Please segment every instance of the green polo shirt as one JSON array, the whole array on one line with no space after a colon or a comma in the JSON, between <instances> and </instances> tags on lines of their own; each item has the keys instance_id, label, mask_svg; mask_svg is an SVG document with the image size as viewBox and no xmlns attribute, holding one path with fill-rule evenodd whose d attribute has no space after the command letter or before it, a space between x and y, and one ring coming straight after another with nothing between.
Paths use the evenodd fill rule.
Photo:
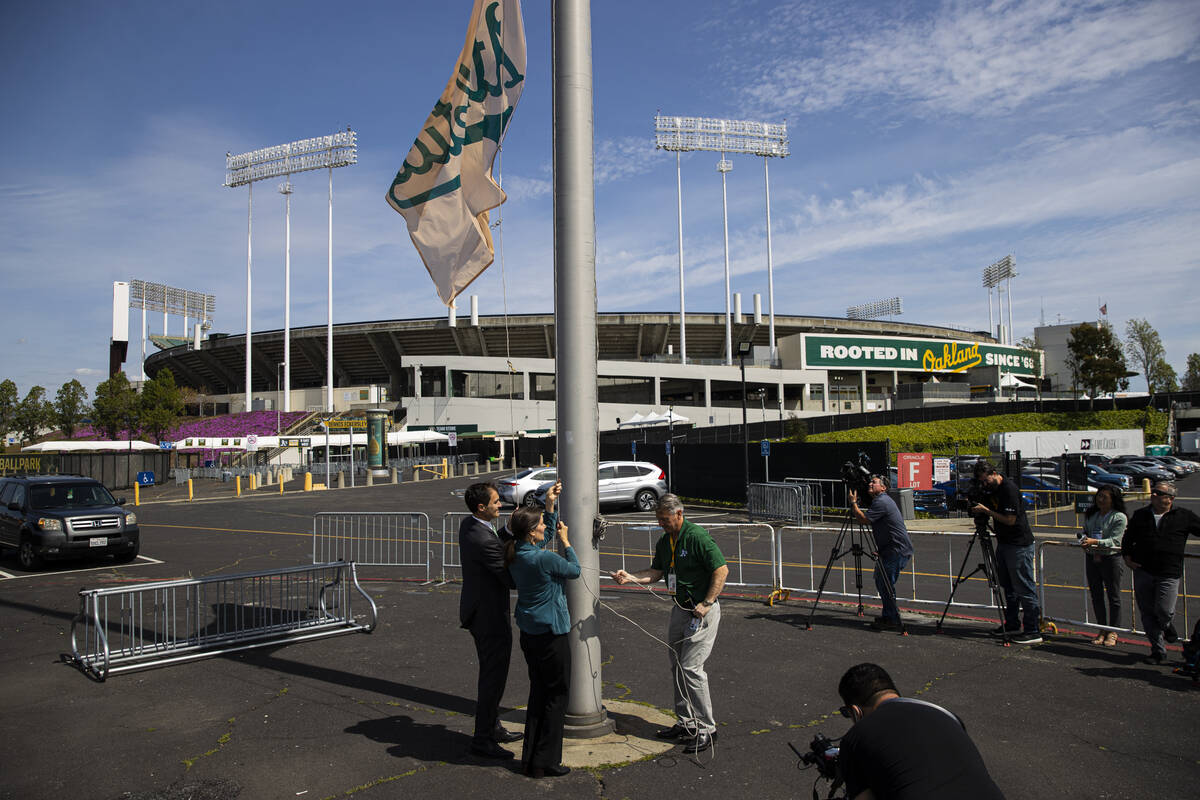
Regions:
<instances>
[{"instance_id":1,"label":"green polo shirt","mask_svg":"<svg viewBox=\"0 0 1200 800\"><path fill-rule=\"evenodd\" d=\"M685 519L675 543L673 560L671 535L664 533L657 542L651 568L665 573L675 572L678 597L690 599L694 604L705 600L710 586L712 573L726 563L722 552L705 529Z\"/></svg>"}]
</instances>

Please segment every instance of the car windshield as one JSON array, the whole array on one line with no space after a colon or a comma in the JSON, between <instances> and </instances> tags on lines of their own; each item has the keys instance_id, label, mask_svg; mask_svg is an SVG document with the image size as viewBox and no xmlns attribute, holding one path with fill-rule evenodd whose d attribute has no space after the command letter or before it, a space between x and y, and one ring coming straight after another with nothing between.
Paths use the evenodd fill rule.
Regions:
<instances>
[{"instance_id":1,"label":"car windshield","mask_svg":"<svg viewBox=\"0 0 1200 800\"><path fill-rule=\"evenodd\" d=\"M116 502L104 486L97 484L56 484L30 487L30 508L37 509L113 506Z\"/></svg>"}]
</instances>

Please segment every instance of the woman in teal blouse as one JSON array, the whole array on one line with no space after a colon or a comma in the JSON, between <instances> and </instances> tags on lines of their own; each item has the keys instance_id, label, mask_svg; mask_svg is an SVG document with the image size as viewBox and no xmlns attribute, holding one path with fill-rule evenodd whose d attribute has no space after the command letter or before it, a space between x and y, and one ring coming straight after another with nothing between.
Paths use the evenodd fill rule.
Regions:
<instances>
[{"instance_id":1,"label":"woman in teal blouse","mask_svg":"<svg viewBox=\"0 0 1200 800\"><path fill-rule=\"evenodd\" d=\"M571 620L563 590L564 581L580 576L580 566L569 541L567 526L558 520L553 508L561 487L557 483L547 494L547 511L543 514L532 508L518 508L510 517L509 528L515 538L507 544L506 562L519 593L514 618L520 630L520 643L529 669L530 691L527 708L522 758L525 774L535 778L566 775L570 769L561 765L563 730L569 690L571 658L567 638ZM565 558L547 547L549 540L545 532L549 526L565 549Z\"/></svg>"},{"instance_id":2,"label":"woman in teal blouse","mask_svg":"<svg viewBox=\"0 0 1200 800\"><path fill-rule=\"evenodd\" d=\"M1120 627L1120 584L1122 572L1121 544L1128 520L1124 501L1120 490L1110 485L1099 486L1092 503L1086 512L1080 543L1085 549L1085 570L1097 624L1110 627ZM1101 632L1092 643L1112 647L1118 643L1117 631Z\"/></svg>"}]
</instances>

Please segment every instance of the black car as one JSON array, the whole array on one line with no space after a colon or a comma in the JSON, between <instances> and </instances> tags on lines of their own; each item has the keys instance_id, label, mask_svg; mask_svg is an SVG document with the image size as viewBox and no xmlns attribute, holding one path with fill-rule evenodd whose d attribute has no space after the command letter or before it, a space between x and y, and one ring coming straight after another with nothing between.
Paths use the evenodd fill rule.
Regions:
<instances>
[{"instance_id":1,"label":"black car","mask_svg":"<svg viewBox=\"0 0 1200 800\"><path fill-rule=\"evenodd\" d=\"M135 513L122 509L125 499L115 499L105 486L94 479L80 476L42 476L9 477L0 480L0 549L15 549L21 567L28 570L40 567L44 560L112 554L121 562L131 561L139 554L140 534Z\"/></svg>"}]
</instances>

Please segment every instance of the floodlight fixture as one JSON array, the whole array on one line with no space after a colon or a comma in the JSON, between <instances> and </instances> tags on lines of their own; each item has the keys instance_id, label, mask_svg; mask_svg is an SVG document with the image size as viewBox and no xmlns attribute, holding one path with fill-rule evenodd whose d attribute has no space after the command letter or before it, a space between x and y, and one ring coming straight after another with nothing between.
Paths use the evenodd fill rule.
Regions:
<instances>
[{"instance_id":1,"label":"floodlight fixture","mask_svg":"<svg viewBox=\"0 0 1200 800\"><path fill-rule=\"evenodd\" d=\"M676 153L677 160L677 184L679 199L680 344L682 361L686 364L686 326L684 314L681 169L680 156L681 152L708 151L722 153L718 168L722 176L723 202L725 194L725 174L732 169L732 163L725 159L726 154L744 154L764 157L764 182L766 197L768 298L770 322L769 341L774 356L775 340L773 289L773 261L771 240L769 181L769 158L786 156L790 154L786 123L770 123L757 121L675 116L655 114L655 148ZM726 263L726 362L731 363L731 324L729 308L729 267Z\"/></svg>"},{"instance_id":2,"label":"floodlight fixture","mask_svg":"<svg viewBox=\"0 0 1200 800\"><path fill-rule=\"evenodd\" d=\"M785 157L790 154L786 123L767 123L754 121L674 116L656 114L655 119L655 148L674 152L707 151L736 154L746 154L767 157Z\"/></svg>"},{"instance_id":3,"label":"floodlight fixture","mask_svg":"<svg viewBox=\"0 0 1200 800\"><path fill-rule=\"evenodd\" d=\"M287 213L290 227L290 176L295 173L323 169L329 169L329 215L327 288L326 412L333 413L332 254L333 192L333 169L357 164L357 134L348 126L346 130L329 135L300 140L236 155L226 153L226 178L223 185L229 187L248 186L246 305L245 410L252 409L251 385L252 317L252 223L253 183L262 180L285 177L289 191L282 192L289 207Z\"/></svg>"},{"instance_id":4,"label":"floodlight fixture","mask_svg":"<svg viewBox=\"0 0 1200 800\"><path fill-rule=\"evenodd\" d=\"M311 138L252 151L237 155L226 154L226 179L224 185L228 187L237 187L261 180L287 176L306 171L347 166L357 163L357 133L347 127L347 130L330 135Z\"/></svg>"},{"instance_id":5,"label":"floodlight fixture","mask_svg":"<svg viewBox=\"0 0 1200 800\"><path fill-rule=\"evenodd\" d=\"M168 286L163 284L134 279L129 280L129 307L142 309L141 342L142 380L146 380L145 369L147 328L146 311L162 312L164 317L163 336L168 335L167 324L167 316L172 314L183 317L185 337L187 333L187 320L193 317L197 319L204 330L210 329L215 311L215 295Z\"/></svg>"},{"instance_id":6,"label":"floodlight fixture","mask_svg":"<svg viewBox=\"0 0 1200 800\"><path fill-rule=\"evenodd\" d=\"M901 297L893 297L848 307L846 313L848 319L859 320L867 320L887 316L899 315L903 314Z\"/></svg>"},{"instance_id":7,"label":"floodlight fixture","mask_svg":"<svg viewBox=\"0 0 1200 800\"><path fill-rule=\"evenodd\" d=\"M1018 276L1015 267L1015 262L1012 255L1008 255L985 268L983 272L983 286L990 289L998 285L1000 282Z\"/></svg>"}]
</instances>

